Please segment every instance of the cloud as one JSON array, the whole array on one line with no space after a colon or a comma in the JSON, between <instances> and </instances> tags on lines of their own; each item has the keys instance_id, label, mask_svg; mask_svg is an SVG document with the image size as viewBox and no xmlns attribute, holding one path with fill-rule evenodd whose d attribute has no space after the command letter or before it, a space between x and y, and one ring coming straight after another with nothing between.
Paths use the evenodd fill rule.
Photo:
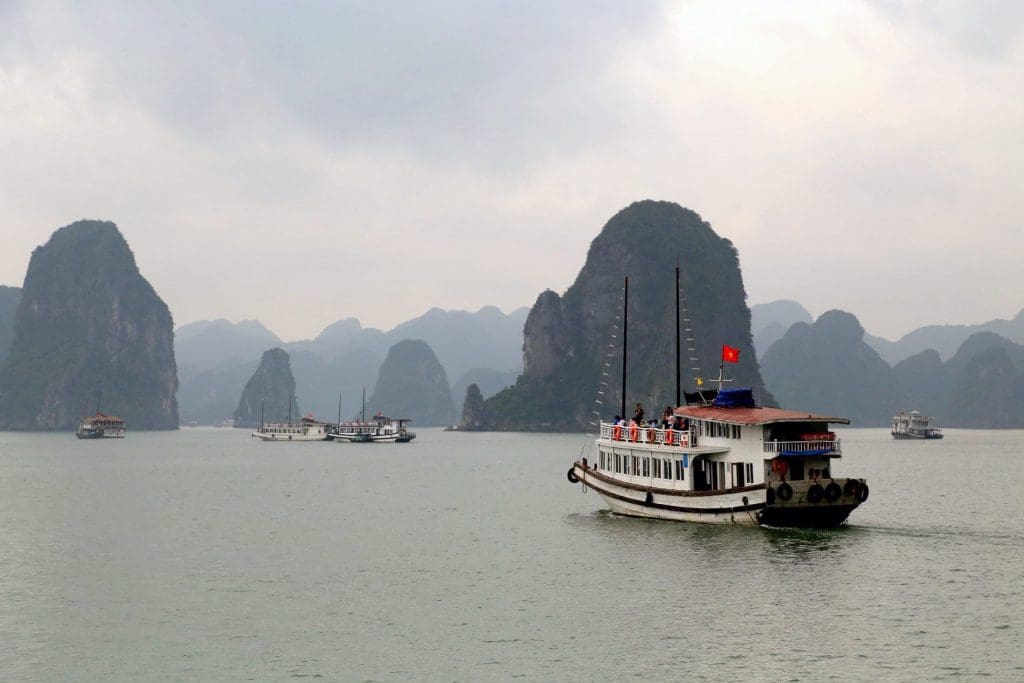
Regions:
<instances>
[{"instance_id":1,"label":"cloud","mask_svg":"<svg viewBox=\"0 0 1024 683\"><path fill-rule=\"evenodd\" d=\"M0 207L6 247L0 255L0 281L17 284L33 249L58 227L81 217L109 218L121 225L145 273L182 322L211 317L260 318L286 338L310 336L335 319L351 316L384 328L436 305L472 309L491 303L507 309L531 303L544 288L563 289L573 280L599 227L620 208L640 198L671 199L696 210L738 246L751 302L793 297L815 311L841 307L856 313L869 331L894 335L918 324L1009 315L1020 309L1019 286L999 288L979 303L975 283L986 277L1019 284L1018 267L1000 255L1024 250L1019 224L1024 104L1017 95L1024 65L1020 34L1001 26L1000 49L984 55L953 39L971 27L1012 21L1000 11L943 9L937 25L920 6L889 8L873 3L366 3L93 3L88 6L34 3L0 5ZM943 298L925 297L909 311L891 293L910 282Z\"/></svg>"}]
</instances>

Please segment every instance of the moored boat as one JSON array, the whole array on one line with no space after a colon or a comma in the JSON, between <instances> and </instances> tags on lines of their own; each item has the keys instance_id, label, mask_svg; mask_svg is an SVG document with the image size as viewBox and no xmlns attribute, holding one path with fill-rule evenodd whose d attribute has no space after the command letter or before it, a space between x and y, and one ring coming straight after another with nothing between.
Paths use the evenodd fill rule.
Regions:
<instances>
[{"instance_id":1,"label":"moored boat","mask_svg":"<svg viewBox=\"0 0 1024 683\"><path fill-rule=\"evenodd\" d=\"M919 411L912 411L908 414L901 412L894 416L891 425L891 433L894 439L943 439L942 430L936 423L933 417L921 415Z\"/></svg>"},{"instance_id":2,"label":"moored boat","mask_svg":"<svg viewBox=\"0 0 1024 683\"><path fill-rule=\"evenodd\" d=\"M75 434L78 439L116 438L124 438L126 431L126 423L122 418L111 415L107 415L97 411L94 415L83 417L80 422Z\"/></svg>"},{"instance_id":3,"label":"moored boat","mask_svg":"<svg viewBox=\"0 0 1024 683\"><path fill-rule=\"evenodd\" d=\"M322 441L327 439L330 425L307 416L302 418L298 424L292 423L271 423L263 424L251 435L264 441Z\"/></svg>"},{"instance_id":4,"label":"moored boat","mask_svg":"<svg viewBox=\"0 0 1024 683\"><path fill-rule=\"evenodd\" d=\"M367 420L343 422L335 426L329 434L330 440L353 443L407 443L413 440L416 436L415 432L410 432L406 425L412 420L405 418L392 418L379 414Z\"/></svg>"}]
</instances>

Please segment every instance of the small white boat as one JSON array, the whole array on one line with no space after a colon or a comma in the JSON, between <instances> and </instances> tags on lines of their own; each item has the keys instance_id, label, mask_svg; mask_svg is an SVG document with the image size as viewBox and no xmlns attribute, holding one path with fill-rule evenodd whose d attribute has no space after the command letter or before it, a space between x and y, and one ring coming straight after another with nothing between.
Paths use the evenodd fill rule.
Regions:
<instances>
[{"instance_id":1,"label":"small white boat","mask_svg":"<svg viewBox=\"0 0 1024 683\"><path fill-rule=\"evenodd\" d=\"M343 422L335 426L329 434L329 439L340 442L359 443L406 443L412 441L416 435L408 430L406 426L412 420L405 418L391 418L379 414L367 420Z\"/></svg>"},{"instance_id":2,"label":"small white boat","mask_svg":"<svg viewBox=\"0 0 1024 683\"><path fill-rule=\"evenodd\" d=\"M911 411L909 415L901 412L894 416L891 427L891 433L894 439L943 439L942 430L937 425L933 417L921 415L919 411Z\"/></svg>"},{"instance_id":3,"label":"small white boat","mask_svg":"<svg viewBox=\"0 0 1024 683\"><path fill-rule=\"evenodd\" d=\"M265 441L322 441L327 439L330 425L316 420L311 417L303 417L298 424L290 423L272 423L264 424L250 435Z\"/></svg>"}]
</instances>

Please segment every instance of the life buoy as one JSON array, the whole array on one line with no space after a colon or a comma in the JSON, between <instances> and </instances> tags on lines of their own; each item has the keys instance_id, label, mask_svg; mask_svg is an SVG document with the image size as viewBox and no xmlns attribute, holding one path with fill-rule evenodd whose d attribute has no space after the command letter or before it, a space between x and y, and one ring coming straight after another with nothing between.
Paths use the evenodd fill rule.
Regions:
<instances>
[{"instance_id":1,"label":"life buoy","mask_svg":"<svg viewBox=\"0 0 1024 683\"><path fill-rule=\"evenodd\" d=\"M567 472L567 478L570 483L574 484L579 482L579 478L577 476L574 471L574 467L571 467Z\"/></svg>"},{"instance_id":2,"label":"life buoy","mask_svg":"<svg viewBox=\"0 0 1024 683\"><path fill-rule=\"evenodd\" d=\"M845 495L856 498L859 491L859 484L857 480L853 479L848 479L844 487L843 491Z\"/></svg>"},{"instance_id":3,"label":"life buoy","mask_svg":"<svg viewBox=\"0 0 1024 683\"><path fill-rule=\"evenodd\" d=\"M670 446L674 445L674 433L672 429L668 428L665 432L665 443Z\"/></svg>"},{"instance_id":4,"label":"life buoy","mask_svg":"<svg viewBox=\"0 0 1024 683\"><path fill-rule=\"evenodd\" d=\"M833 481L826 486L824 492L825 498L830 502L834 502L839 499L842 494L842 488L837 483Z\"/></svg>"},{"instance_id":5,"label":"life buoy","mask_svg":"<svg viewBox=\"0 0 1024 683\"><path fill-rule=\"evenodd\" d=\"M637 441L639 430L638 426L635 423L630 425L629 430L630 441L635 442Z\"/></svg>"},{"instance_id":6,"label":"life buoy","mask_svg":"<svg viewBox=\"0 0 1024 683\"><path fill-rule=\"evenodd\" d=\"M787 501L791 499L793 494L793 490L791 486L787 483L783 482L777 489L777 495L779 499L783 501Z\"/></svg>"},{"instance_id":7,"label":"life buoy","mask_svg":"<svg viewBox=\"0 0 1024 683\"><path fill-rule=\"evenodd\" d=\"M869 493L869 488L866 482L863 482L859 484L857 495L856 498L860 503L864 502L868 499Z\"/></svg>"},{"instance_id":8,"label":"life buoy","mask_svg":"<svg viewBox=\"0 0 1024 683\"><path fill-rule=\"evenodd\" d=\"M820 502L824 493L824 489L819 483L815 483L807 490L806 497L807 502L814 504Z\"/></svg>"},{"instance_id":9,"label":"life buoy","mask_svg":"<svg viewBox=\"0 0 1024 683\"><path fill-rule=\"evenodd\" d=\"M613 429L613 440L621 440L622 436L622 428L620 424L616 424Z\"/></svg>"}]
</instances>

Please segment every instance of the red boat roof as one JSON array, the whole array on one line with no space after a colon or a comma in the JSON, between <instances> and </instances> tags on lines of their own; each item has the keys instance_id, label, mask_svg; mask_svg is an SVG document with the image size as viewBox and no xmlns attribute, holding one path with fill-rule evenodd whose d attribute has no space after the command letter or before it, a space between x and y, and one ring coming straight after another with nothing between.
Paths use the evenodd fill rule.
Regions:
<instances>
[{"instance_id":1,"label":"red boat roof","mask_svg":"<svg viewBox=\"0 0 1024 683\"><path fill-rule=\"evenodd\" d=\"M689 406L675 408L675 414L683 417L710 420L741 425L757 425L780 422L806 422L810 421L843 424L850 424L850 420L841 417L820 415L804 412L774 408L763 407L745 408L729 408Z\"/></svg>"}]
</instances>

